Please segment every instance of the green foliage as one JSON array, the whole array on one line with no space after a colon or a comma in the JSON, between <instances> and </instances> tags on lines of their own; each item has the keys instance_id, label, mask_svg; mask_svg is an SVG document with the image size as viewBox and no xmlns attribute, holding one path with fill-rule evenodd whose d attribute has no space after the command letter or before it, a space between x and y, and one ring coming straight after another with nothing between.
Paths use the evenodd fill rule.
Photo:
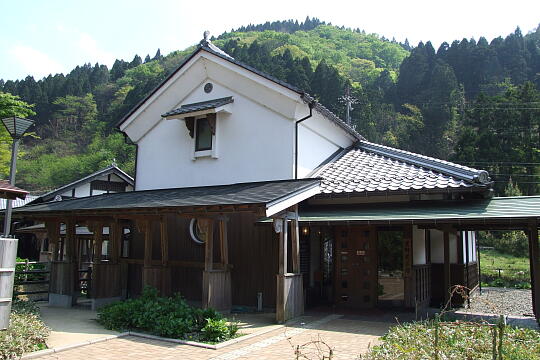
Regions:
<instances>
[{"instance_id":1,"label":"green foliage","mask_svg":"<svg viewBox=\"0 0 540 360\"><path fill-rule=\"evenodd\" d=\"M183 298L178 294L173 297L159 297L156 289L147 286L139 298L114 303L98 309L98 321L108 329L119 330L138 330L169 338L188 339L210 342L219 342L227 340L235 336L238 329L236 324L228 324L228 320L223 318L221 314L212 309L201 309L189 306Z\"/></svg>"},{"instance_id":2,"label":"green foliage","mask_svg":"<svg viewBox=\"0 0 540 360\"><path fill-rule=\"evenodd\" d=\"M230 323L225 319L216 319L208 318L205 326L201 330L201 334L203 341L208 342L215 343L225 341L234 337L238 330L238 326L235 322Z\"/></svg>"},{"instance_id":3,"label":"green foliage","mask_svg":"<svg viewBox=\"0 0 540 360\"><path fill-rule=\"evenodd\" d=\"M466 359L491 360L493 355L492 347L493 335L492 331L488 326L477 324L466 324L457 322L449 324L441 323L435 331L435 322L413 322L392 327L387 334L382 337L382 344L372 348L368 354L363 355L358 359L367 360L408 360L435 359L435 338L437 333L438 340L437 347L439 359ZM536 359L540 358L540 332L530 329L509 327L505 327L502 348L504 359L523 360Z\"/></svg>"},{"instance_id":4,"label":"green foliage","mask_svg":"<svg viewBox=\"0 0 540 360\"><path fill-rule=\"evenodd\" d=\"M512 255L507 252L502 252L499 250L480 250L481 280L484 286L504 287L513 288L531 288L530 277L530 267L528 255L522 256L516 256ZM483 244L489 243L486 240Z\"/></svg>"},{"instance_id":5,"label":"green foliage","mask_svg":"<svg viewBox=\"0 0 540 360\"><path fill-rule=\"evenodd\" d=\"M24 353L45 349L45 341L49 334L49 330L41 320L39 314L39 310L34 303L27 301L14 301L12 307L12 311L10 319L10 324L7 330L0 332L0 360L5 360L17 358Z\"/></svg>"}]
</instances>

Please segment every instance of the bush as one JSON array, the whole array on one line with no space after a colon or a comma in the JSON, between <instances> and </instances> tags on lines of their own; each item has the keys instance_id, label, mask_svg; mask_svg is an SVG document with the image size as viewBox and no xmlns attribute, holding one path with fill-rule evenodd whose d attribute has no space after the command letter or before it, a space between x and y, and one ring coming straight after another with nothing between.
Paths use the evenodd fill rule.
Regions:
<instances>
[{"instance_id":1,"label":"bush","mask_svg":"<svg viewBox=\"0 0 540 360\"><path fill-rule=\"evenodd\" d=\"M212 342L218 342L227 340L236 335L237 326L228 325L227 319L223 318L221 314L213 309L201 309L190 306L179 294L172 297L159 297L156 289L149 287L145 287L140 297L110 304L98 310L98 321L107 328L118 331L129 330L137 330L164 337L180 339L191 339ZM223 330L223 324L227 330Z\"/></svg>"},{"instance_id":2,"label":"bush","mask_svg":"<svg viewBox=\"0 0 540 360\"><path fill-rule=\"evenodd\" d=\"M49 329L44 324L39 315L39 310L35 304L29 301L14 301L11 315L9 328L4 331L0 331L0 360L17 358L24 353L40 350L46 348L45 341L49 333Z\"/></svg>"},{"instance_id":3,"label":"bush","mask_svg":"<svg viewBox=\"0 0 540 360\"><path fill-rule=\"evenodd\" d=\"M206 324L201 330L202 335L202 339L207 342L219 342L227 340L234 337L238 330L238 325L234 322L229 324L226 319L212 319L208 318Z\"/></svg>"}]
</instances>

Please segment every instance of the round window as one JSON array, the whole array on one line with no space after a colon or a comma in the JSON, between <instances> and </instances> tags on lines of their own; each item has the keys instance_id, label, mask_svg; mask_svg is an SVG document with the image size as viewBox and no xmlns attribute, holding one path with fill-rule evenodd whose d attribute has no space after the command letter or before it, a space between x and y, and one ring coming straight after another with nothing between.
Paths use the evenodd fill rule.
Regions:
<instances>
[{"instance_id":1,"label":"round window","mask_svg":"<svg viewBox=\"0 0 540 360\"><path fill-rule=\"evenodd\" d=\"M203 234L200 230L198 224L197 219L192 219L190 223L189 230L190 228L190 234L193 241L198 244L203 244L205 243Z\"/></svg>"}]
</instances>

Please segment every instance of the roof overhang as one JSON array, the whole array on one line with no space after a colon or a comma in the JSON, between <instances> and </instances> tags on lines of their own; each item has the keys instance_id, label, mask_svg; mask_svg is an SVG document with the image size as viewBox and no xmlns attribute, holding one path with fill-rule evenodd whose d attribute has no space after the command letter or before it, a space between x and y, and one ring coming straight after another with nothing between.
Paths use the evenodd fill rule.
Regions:
<instances>
[{"instance_id":1,"label":"roof overhang","mask_svg":"<svg viewBox=\"0 0 540 360\"><path fill-rule=\"evenodd\" d=\"M25 199L27 194L28 194L28 191L24 190L12 185L7 181L2 180L1 182L0 180L0 198L15 200L16 198Z\"/></svg>"},{"instance_id":2,"label":"roof overhang","mask_svg":"<svg viewBox=\"0 0 540 360\"><path fill-rule=\"evenodd\" d=\"M439 225L448 224L464 228L497 227L505 227L509 229L528 227L531 222L540 222L540 196L526 196L522 197L506 197L476 200L446 201L417 201L399 204L372 204L366 205L313 207L300 210L300 221L306 223L348 223L386 225Z\"/></svg>"},{"instance_id":3,"label":"roof overhang","mask_svg":"<svg viewBox=\"0 0 540 360\"><path fill-rule=\"evenodd\" d=\"M231 114L232 110L232 104L234 100L232 96L224 98L216 99L207 101L189 104L182 105L180 108L172 110L162 115L162 117L168 120L173 119L182 119L210 114L216 114L222 112Z\"/></svg>"},{"instance_id":4,"label":"roof overhang","mask_svg":"<svg viewBox=\"0 0 540 360\"><path fill-rule=\"evenodd\" d=\"M298 180L283 180L210 186L137 191L100 195L39 204L21 207L14 210L14 215L38 218L72 216L81 217L106 216L120 218L128 218L132 215L159 215L165 213L176 213L191 216L205 216L244 211L254 212L262 216L272 216L320 192L320 179L300 179Z\"/></svg>"}]
</instances>

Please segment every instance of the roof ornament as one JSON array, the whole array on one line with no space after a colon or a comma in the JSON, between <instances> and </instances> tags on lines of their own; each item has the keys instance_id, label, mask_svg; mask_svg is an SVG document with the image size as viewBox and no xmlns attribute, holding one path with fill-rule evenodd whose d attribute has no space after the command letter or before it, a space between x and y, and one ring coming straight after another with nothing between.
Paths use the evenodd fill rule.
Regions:
<instances>
[{"instance_id":1,"label":"roof ornament","mask_svg":"<svg viewBox=\"0 0 540 360\"><path fill-rule=\"evenodd\" d=\"M201 47L202 46L206 46L208 47L210 43L209 37L210 35L210 33L207 29L203 34L203 38L200 42Z\"/></svg>"}]
</instances>

